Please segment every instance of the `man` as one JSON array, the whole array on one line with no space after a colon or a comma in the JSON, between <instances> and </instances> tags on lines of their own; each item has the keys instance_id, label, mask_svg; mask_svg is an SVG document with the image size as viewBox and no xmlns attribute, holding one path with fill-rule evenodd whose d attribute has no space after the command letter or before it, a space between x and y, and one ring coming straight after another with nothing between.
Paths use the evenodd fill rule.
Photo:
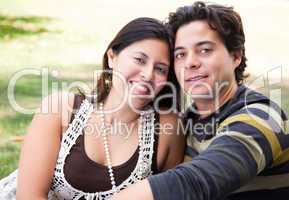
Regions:
<instances>
[{"instance_id":1,"label":"man","mask_svg":"<svg viewBox=\"0 0 289 200\"><path fill-rule=\"evenodd\" d=\"M289 199L289 136L287 128L288 122L285 113L273 102L264 96L245 87L243 83L246 60L244 43L245 39L240 16L231 7L197 2L190 6L181 7L174 13L170 14L168 24L175 35L175 72L182 87L192 98L195 103L185 112L185 121L189 131L187 139L187 153L192 159L178 166L172 170L152 176L130 187L116 195L113 199L193 200L234 199L242 200L259 199Z\"/></svg>"}]
</instances>

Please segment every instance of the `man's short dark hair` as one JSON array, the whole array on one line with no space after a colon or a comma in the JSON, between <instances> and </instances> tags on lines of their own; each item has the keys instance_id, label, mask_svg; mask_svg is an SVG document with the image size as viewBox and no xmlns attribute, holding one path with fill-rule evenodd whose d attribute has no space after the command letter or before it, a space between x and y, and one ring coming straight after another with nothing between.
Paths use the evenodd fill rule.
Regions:
<instances>
[{"instance_id":1,"label":"man's short dark hair","mask_svg":"<svg viewBox=\"0 0 289 200\"><path fill-rule=\"evenodd\" d=\"M241 62L235 70L235 77L237 84L241 85L246 77L244 73L246 66L245 46L244 45L245 41L245 37L242 23L240 15L230 7L214 4L207 4L203 2L199 1L190 6L186 6L178 8L176 12L170 13L167 24L174 34L175 35L178 30L181 26L185 25L193 21L200 20L204 20L208 23L211 28L217 32L229 52L240 52L242 56Z\"/></svg>"}]
</instances>

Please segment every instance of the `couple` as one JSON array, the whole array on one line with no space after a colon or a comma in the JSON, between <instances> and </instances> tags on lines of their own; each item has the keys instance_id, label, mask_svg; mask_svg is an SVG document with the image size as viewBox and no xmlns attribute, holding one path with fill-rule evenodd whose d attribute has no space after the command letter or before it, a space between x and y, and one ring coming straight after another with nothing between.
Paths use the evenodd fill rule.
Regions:
<instances>
[{"instance_id":1,"label":"couple","mask_svg":"<svg viewBox=\"0 0 289 200\"><path fill-rule=\"evenodd\" d=\"M43 101L43 105L58 108L61 112L35 115L31 124L22 149L17 180L17 199L109 199L118 200L139 199L174 200L179 199L188 200L239 199L286 199L289 193L289 136L286 128L287 118L284 112L273 102L264 96L247 88L243 84L246 61L244 42L245 38L240 16L231 7L197 2L192 5L179 8L176 12L170 14L168 22L165 26L156 20L148 18L139 18L130 22L116 35L104 54L103 65L105 71L98 81L95 98L69 94L54 94ZM181 120L178 116L179 106L175 102L180 93L179 85L192 98L193 103L184 114ZM122 128L115 130L114 124L120 122L130 127L129 137L124 138L128 129ZM59 97L69 101L68 105L64 104L58 105ZM122 98L126 96L124 91L128 91L128 99L120 106ZM186 160L183 164L185 140L186 138ZM69 108L69 104L74 106L75 114ZM117 107L117 111L109 112Z\"/></svg>"}]
</instances>

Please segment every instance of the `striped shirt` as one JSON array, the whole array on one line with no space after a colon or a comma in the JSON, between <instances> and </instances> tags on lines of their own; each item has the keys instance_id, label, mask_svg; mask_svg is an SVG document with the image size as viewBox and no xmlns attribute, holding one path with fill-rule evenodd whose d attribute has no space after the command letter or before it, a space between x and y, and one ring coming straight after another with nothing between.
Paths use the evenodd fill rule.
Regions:
<instances>
[{"instance_id":1,"label":"striped shirt","mask_svg":"<svg viewBox=\"0 0 289 200\"><path fill-rule=\"evenodd\" d=\"M188 160L174 169L148 178L153 194L155 200L217 200L226 199L230 200L271 199L289 199L289 141L288 120L286 114L281 110L277 104L273 102L263 95L247 88L242 85L238 89L234 97L225 104L216 112L205 118L200 120L192 105L185 113L185 130L187 133L187 141L186 160Z\"/></svg>"}]
</instances>

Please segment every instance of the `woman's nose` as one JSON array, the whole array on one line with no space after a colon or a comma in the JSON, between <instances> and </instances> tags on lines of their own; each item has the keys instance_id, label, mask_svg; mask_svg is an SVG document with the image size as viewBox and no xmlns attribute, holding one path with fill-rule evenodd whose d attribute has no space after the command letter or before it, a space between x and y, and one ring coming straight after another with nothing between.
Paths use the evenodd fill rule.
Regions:
<instances>
[{"instance_id":1,"label":"woman's nose","mask_svg":"<svg viewBox=\"0 0 289 200\"><path fill-rule=\"evenodd\" d=\"M153 78L153 74L154 66L152 65L147 65L146 67L145 65L141 73L141 77L145 80L143 81L151 81Z\"/></svg>"}]
</instances>

